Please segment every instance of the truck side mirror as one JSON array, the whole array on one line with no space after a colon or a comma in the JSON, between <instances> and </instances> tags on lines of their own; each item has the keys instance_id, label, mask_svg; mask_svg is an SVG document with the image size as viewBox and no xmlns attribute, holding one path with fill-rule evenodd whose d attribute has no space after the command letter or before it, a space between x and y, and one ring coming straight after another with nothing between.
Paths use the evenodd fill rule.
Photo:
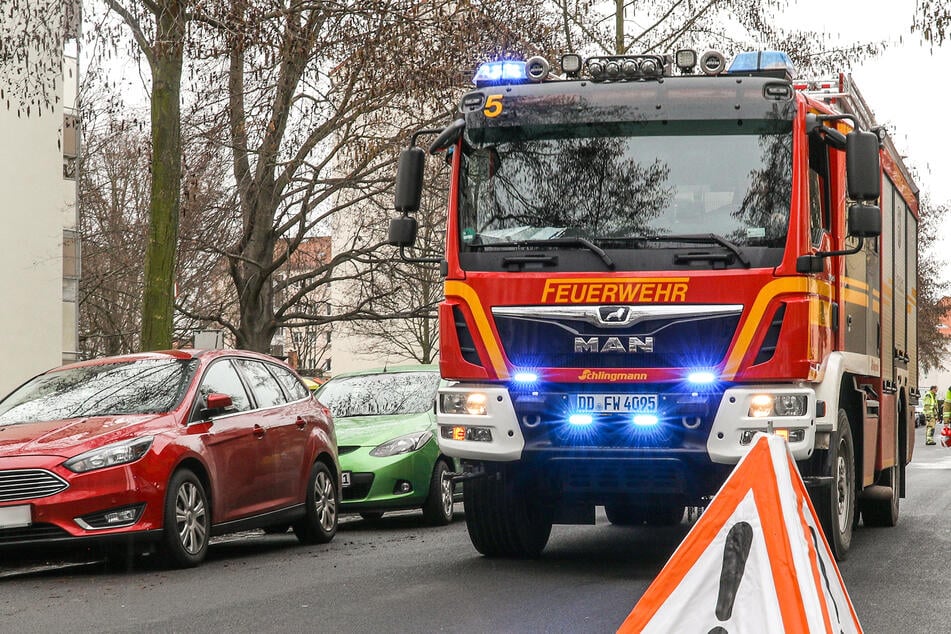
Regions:
<instances>
[{"instance_id":1,"label":"truck side mirror","mask_svg":"<svg viewBox=\"0 0 951 634\"><path fill-rule=\"evenodd\" d=\"M879 137L876 133L854 130L846 136L846 164L848 197L853 200L866 201L875 200L879 198L881 191L881 181L879 147Z\"/></svg>"},{"instance_id":2,"label":"truck side mirror","mask_svg":"<svg viewBox=\"0 0 951 634\"><path fill-rule=\"evenodd\" d=\"M399 247L410 247L414 245L416 239L418 226L417 220L413 217L405 215L402 217L391 219L389 227L388 245Z\"/></svg>"},{"instance_id":3,"label":"truck side mirror","mask_svg":"<svg viewBox=\"0 0 951 634\"><path fill-rule=\"evenodd\" d=\"M882 224L881 217L881 211L879 207L874 205L858 204L853 204L849 209L847 222L849 235L861 238L870 238L880 236Z\"/></svg>"},{"instance_id":4,"label":"truck side mirror","mask_svg":"<svg viewBox=\"0 0 951 634\"><path fill-rule=\"evenodd\" d=\"M417 211L420 206L423 183L423 171L425 160L425 152L421 147L413 146L403 150L400 154L397 173L394 206L396 210L404 213Z\"/></svg>"}]
</instances>

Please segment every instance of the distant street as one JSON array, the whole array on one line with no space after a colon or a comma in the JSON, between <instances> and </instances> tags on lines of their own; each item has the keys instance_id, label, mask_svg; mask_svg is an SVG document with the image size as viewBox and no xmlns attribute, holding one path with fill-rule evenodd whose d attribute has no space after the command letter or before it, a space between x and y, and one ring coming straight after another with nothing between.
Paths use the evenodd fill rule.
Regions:
<instances>
[{"instance_id":1,"label":"distant street","mask_svg":"<svg viewBox=\"0 0 951 634\"><path fill-rule=\"evenodd\" d=\"M612 527L600 512L597 527L556 526L543 558L536 561L492 560L481 557L471 546L462 519L445 528L426 528L419 514L405 513L386 517L375 525L348 516L333 543L325 546L300 546L292 535L266 536L258 533L235 536L213 546L206 564L194 570L170 571L143 564L131 571L106 570L101 564L31 573L7 559L0 563L0 630L11 632L610 632L618 627L690 527L686 524L666 531ZM839 567L865 632L945 632L951 615L951 513L951 448L923 446L923 429L919 429L916 458L908 472L909 497L902 501L902 520L896 529L857 529L850 558Z\"/></svg>"}]
</instances>

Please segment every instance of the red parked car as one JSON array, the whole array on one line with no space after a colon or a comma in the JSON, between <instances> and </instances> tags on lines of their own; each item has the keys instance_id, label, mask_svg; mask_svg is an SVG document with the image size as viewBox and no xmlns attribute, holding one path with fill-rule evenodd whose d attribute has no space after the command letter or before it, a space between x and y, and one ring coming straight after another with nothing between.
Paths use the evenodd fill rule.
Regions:
<instances>
[{"instance_id":1,"label":"red parked car","mask_svg":"<svg viewBox=\"0 0 951 634\"><path fill-rule=\"evenodd\" d=\"M213 535L256 528L272 531L291 528L302 543L330 542L337 530L340 475L331 413L315 399L297 374L274 357L238 350L188 351L178 350L98 359L59 367L33 378L0 401L0 550L29 546L120 541L123 550L159 550L173 567L195 566L203 560Z\"/></svg>"}]
</instances>

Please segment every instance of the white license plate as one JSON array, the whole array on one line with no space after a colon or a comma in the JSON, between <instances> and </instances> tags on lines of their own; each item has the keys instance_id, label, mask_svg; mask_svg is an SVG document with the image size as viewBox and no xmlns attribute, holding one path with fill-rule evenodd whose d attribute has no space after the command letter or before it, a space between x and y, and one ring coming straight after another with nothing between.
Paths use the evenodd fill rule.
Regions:
<instances>
[{"instance_id":1,"label":"white license plate","mask_svg":"<svg viewBox=\"0 0 951 634\"><path fill-rule=\"evenodd\" d=\"M0 529L26 527L32 524L31 505L19 505L8 507L0 507Z\"/></svg>"},{"instance_id":2,"label":"white license plate","mask_svg":"<svg viewBox=\"0 0 951 634\"><path fill-rule=\"evenodd\" d=\"M657 394L620 394L612 393L610 394L582 394L576 395L576 407L579 411L586 412L624 413L631 412L657 412Z\"/></svg>"},{"instance_id":3,"label":"white license plate","mask_svg":"<svg viewBox=\"0 0 951 634\"><path fill-rule=\"evenodd\" d=\"M344 471L341 475L341 485L344 487L349 487L351 484L351 471Z\"/></svg>"}]
</instances>

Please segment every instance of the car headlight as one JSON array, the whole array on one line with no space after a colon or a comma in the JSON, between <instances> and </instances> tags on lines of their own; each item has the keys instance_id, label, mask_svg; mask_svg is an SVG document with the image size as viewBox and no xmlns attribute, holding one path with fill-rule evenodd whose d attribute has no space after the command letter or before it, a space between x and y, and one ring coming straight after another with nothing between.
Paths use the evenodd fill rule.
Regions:
<instances>
[{"instance_id":1,"label":"car headlight","mask_svg":"<svg viewBox=\"0 0 951 634\"><path fill-rule=\"evenodd\" d=\"M405 435L393 439L381 444L370 451L370 456L381 457L387 457L411 452L421 449L434 435L429 431L424 431Z\"/></svg>"},{"instance_id":2,"label":"car headlight","mask_svg":"<svg viewBox=\"0 0 951 634\"><path fill-rule=\"evenodd\" d=\"M64 462L63 466L78 474L94 470L133 462L143 457L150 447L154 437L146 436L111 444L83 453Z\"/></svg>"}]
</instances>

